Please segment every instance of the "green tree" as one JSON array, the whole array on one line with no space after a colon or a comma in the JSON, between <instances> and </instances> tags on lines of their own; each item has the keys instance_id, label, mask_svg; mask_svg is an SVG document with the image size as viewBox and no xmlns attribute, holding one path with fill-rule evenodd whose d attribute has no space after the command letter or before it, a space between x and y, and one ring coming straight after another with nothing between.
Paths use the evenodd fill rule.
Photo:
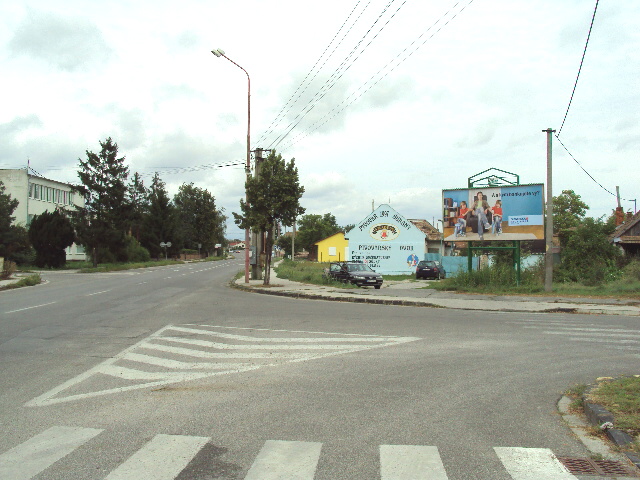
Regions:
<instances>
[{"instance_id":1,"label":"green tree","mask_svg":"<svg viewBox=\"0 0 640 480\"><path fill-rule=\"evenodd\" d=\"M0 180L0 256L17 263L27 263L31 249L25 227L21 225L13 225L15 219L13 213L20 203L17 199L12 199L10 194L5 193L5 185Z\"/></svg>"},{"instance_id":2,"label":"green tree","mask_svg":"<svg viewBox=\"0 0 640 480\"><path fill-rule=\"evenodd\" d=\"M124 163L126 157L118 157L118 146L110 137L104 142L100 142L101 150L99 154L86 150L87 160L78 159L80 163L78 174L82 185L78 188L84 196L85 204L83 208L78 207L73 217L73 221L77 234L79 242L83 244L92 257L94 266L100 261L126 260L125 235L129 218L130 206L127 196L127 186L128 168Z\"/></svg>"},{"instance_id":3,"label":"green tree","mask_svg":"<svg viewBox=\"0 0 640 480\"><path fill-rule=\"evenodd\" d=\"M609 242L608 236L616 227L610 222L605 222L601 219L595 219L587 217L575 229L569 232L561 238L562 243L561 262L557 269L557 281L569 281L578 282L591 286L598 285L610 280L616 279L620 274L620 266L622 259L621 253L614 245Z\"/></svg>"},{"instance_id":4,"label":"green tree","mask_svg":"<svg viewBox=\"0 0 640 480\"><path fill-rule=\"evenodd\" d=\"M127 187L128 192L129 206L128 233L132 236L139 242L144 215L148 208L148 192L141 177L138 172L135 172L131 179L131 180Z\"/></svg>"},{"instance_id":5,"label":"green tree","mask_svg":"<svg viewBox=\"0 0 640 480\"><path fill-rule=\"evenodd\" d=\"M213 251L217 243L223 244L226 226L225 222L227 217L223 214L223 209L216 209L215 198L208 190L196 187L191 183L181 185L178 193L174 196L174 200L185 248L198 249L198 244L208 255Z\"/></svg>"},{"instance_id":6,"label":"green tree","mask_svg":"<svg viewBox=\"0 0 640 480\"><path fill-rule=\"evenodd\" d=\"M245 185L247 194L247 202L240 200L241 215L233 212L235 223L242 229L250 228L256 232L266 232L266 239L265 252L266 258L265 267L264 284L269 284L274 231L279 223L284 226L291 226L297 217L305 212L299 201L304 192L304 187L299 184L298 170L295 166L295 158L288 163L272 150L267 159L262 162L259 176L248 178Z\"/></svg>"},{"instance_id":7,"label":"green tree","mask_svg":"<svg viewBox=\"0 0 640 480\"><path fill-rule=\"evenodd\" d=\"M284 254L292 257L291 253L292 245L292 239L293 233L289 234L281 235L277 240L275 244L283 250ZM298 241L298 236L296 233L296 238L294 244L296 253L302 252L302 248Z\"/></svg>"},{"instance_id":8,"label":"green tree","mask_svg":"<svg viewBox=\"0 0 640 480\"><path fill-rule=\"evenodd\" d=\"M298 234L296 237L296 243L300 243L303 248L315 256L316 247L315 243L332 235L341 231L341 227L337 224L335 216L329 213L323 215L313 214L304 215L298 222Z\"/></svg>"},{"instance_id":9,"label":"green tree","mask_svg":"<svg viewBox=\"0 0 640 480\"><path fill-rule=\"evenodd\" d=\"M554 233L558 233L573 227L577 227L584 218L589 206L581 200L581 196L577 194L572 190L563 190L560 196L553 197L553 229Z\"/></svg>"},{"instance_id":10,"label":"green tree","mask_svg":"<svg viewBox=\"0 0 640 480\"><path fill-rule=\"evenodd\" d=\"M15 219L13 214L19 203L17 199L12 199L10 194L6 194L4 184L0 180L0 256L6 257L11 244L13 240L12 224Z\"/></svg>"},{"instance_id":11,"label":"green tree","mask_svg":"<svg viewBox=\"0 0 640 480\"><path fill-rule=\"evenodd\" d=\"M75 237L75 233L72 224L66 215L57 210L51 213L46 212L33 218L28 231L30 241L36 251L35 265L39 267L48 267L58 268L64 266L66 262L66 257L65 248L73 244Z\"/></svg>"},{"instance_id":12,"label":"green tree","mask_svg":"<svg viewBox=\"0 0 640 480\"><path fill-rule=\"evenodd\" d=\"M152 257L158 258L164 254L164 250L160 245L161 242L171 242L172 246L167 251L169 254L174 255L178 254L182 245L182 238L179 231L175 207L171 202L164 182L160 178L156 171L149 189L148 202L148 209L143 221L143 227L141 237L141 243L148 250Z\"/></svg>"}]
</instances>

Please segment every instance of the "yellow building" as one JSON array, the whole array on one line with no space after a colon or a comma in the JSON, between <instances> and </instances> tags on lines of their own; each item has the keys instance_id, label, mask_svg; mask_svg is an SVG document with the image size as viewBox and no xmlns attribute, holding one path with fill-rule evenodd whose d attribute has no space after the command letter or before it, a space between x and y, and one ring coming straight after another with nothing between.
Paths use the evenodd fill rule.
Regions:
<instances>
[{"instance_id":1,"label":"yellow building","mask_svg":"<svg viewBox=\"0 0 640 480\"><path fill-rule=\"evenodd\" d=\"M345 239L344 232L339 232L315 243L317 250L317 261L321 262L344 261L348 260L348 240Z\"/></svg>"}]
</instances>

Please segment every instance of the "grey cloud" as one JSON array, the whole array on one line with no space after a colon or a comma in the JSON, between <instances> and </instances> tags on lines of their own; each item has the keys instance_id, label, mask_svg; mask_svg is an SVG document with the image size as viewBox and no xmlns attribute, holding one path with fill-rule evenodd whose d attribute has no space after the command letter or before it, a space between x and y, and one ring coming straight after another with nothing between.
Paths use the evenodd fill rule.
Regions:
<instances>
[{"instance_id":1,"label":"grey cloud","mask_svg":"<svg viewBox=\"0 0 640 480\"><path fill-rule=\"evenodd\" d=\"M2 143L4 143L8 140L11 141L10 137L29 129L42 126L43 123L38 116L34 114L24 116L20 116L15 118L9 122L0 124L0 135L4 139Z\"/></svg>"},{"instance_id":2,"label":"grey cloud","mask_svg":"<svg viewBox=\"0 0 640 480\"><path fill-rule=\"evenodd\" d=\"M112 51L105 41L98 27L90 21L79 18L63 17L52 13L29 11L21 24L16 30L8 45L9 50L13 56L26 56L42 61L62 70L69 71L74 71L97 64L101 64L112 55Z\"/></svg>"}]
</instances>

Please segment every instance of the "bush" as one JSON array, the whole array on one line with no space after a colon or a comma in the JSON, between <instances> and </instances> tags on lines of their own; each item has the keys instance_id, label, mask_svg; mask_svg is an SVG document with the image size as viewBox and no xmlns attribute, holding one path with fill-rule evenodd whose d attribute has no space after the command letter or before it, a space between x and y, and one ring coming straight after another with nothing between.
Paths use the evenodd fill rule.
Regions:
<instances>
[{"instance_id":1,"label":"bush","mask_svg":"<svg viewBox=\"0 0 640 480\"><path fill-rule=\"evenodd\" d=\"M640 258L634 258L624 267L623 272L623 278L627 280L640 281Z\"/></svg>"},{"instance_id":2,"label":"bush","mask_svg":"<svg viewBox=\"0 0 640 480\"><path fill-rule=\"evenodd\" d=\"M16 263L13 262L5 259L3 264L3 268L1 272L0 273L0 278L3 279L8 279L16 272L17 268Z\"/></svg>"},{"instance_id":3,"label":"bush","mask_svg":"<svg viewBox=\"0 0 640 480\"><path fill-rule=\"evenodd\" d=\"M125 248L127 260L125 261L132 262L147 262L151 259L149 251L145 248L132 236L127 236L125 240Z\"/></svg>"},{"instance_id":4,"label":"bush","mask_svg":"<svg viewBox=\"0 0 640 480\"><path fill-rule=\"evenodd\" d=\"M610 231L610 226L601 220L587 218L573 231L564 231L561 238L562 242L561 264L557 268L555 277L557 281L568 282L578 282L588 286L597 286L618 279L621 274L620 266L622 262L622 256L618 249L609 242L607 236Z\"/></svg>"}]
</instances>

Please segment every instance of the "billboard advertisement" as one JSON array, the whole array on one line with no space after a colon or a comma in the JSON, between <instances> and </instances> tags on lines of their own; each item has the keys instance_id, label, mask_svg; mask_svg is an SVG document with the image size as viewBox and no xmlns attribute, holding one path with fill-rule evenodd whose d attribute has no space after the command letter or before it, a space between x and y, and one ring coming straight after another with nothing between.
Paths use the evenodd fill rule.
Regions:
<instances>
[{"instance_id":1,"label":"billboard advertisement","mask_svg":"<svg viewBox=\"0 0 640 480\"><path fill-rule=\"evenodd\" d=\"M483 187L443 190L442 195L444 235L444 241L479 241L544 240L544 184L530 184L513 186Z\"/></svg>"}]
</instances>

